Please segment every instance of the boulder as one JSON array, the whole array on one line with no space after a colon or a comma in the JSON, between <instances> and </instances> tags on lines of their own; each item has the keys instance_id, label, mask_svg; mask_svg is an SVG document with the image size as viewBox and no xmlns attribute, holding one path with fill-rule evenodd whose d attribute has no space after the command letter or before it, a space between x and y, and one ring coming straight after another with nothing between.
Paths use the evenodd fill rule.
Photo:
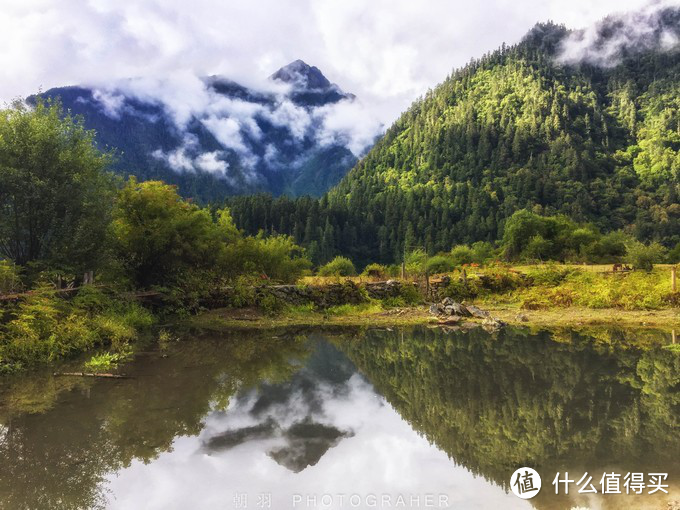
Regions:
<instances>
[{"instance_id":1,"label":"boulder","mask_svg":"<svg viewBox=\"0 0 680 510\"><path fill-rule=\"evenodd\" d=\"M496 330L506 326L505 322L499 319L495 318L489 316L489 317L485 318L482 324L485 328Z\"/></svg>"},{"instance_id":2,"label":"boulder","mask_svg":"<svg viewBox=\"0 0 680 510\"><path fill-rule=\"evenodd\" d=\"M431 305L429 309L429 313L436 316L443 315L444 313L444 308L441 303L436 303Z\"/></svg>"},{"instance_id":3,"label":"boulder","mask_svg":"<svg viewBox=\"0 0 680 510\"><path fill-rule=\"evenodd\" d=\"M472 316L471 312L469 311L467 307L459 303L455 303L451 306L453 307L456 314L461 316L464 317L468 317Z\"/></svg>"},{"instance_id":4,"label":"boulder","mask_svg":"<svg viewBox=\"0 0 680 510\"><path fill-rule=\"evenodd\" d=\"M478 318L480 318L485 319L490 317L490 313L479 308L474 305L467 305L466 307L471 316Z\"/></svg>"}]
</instances>

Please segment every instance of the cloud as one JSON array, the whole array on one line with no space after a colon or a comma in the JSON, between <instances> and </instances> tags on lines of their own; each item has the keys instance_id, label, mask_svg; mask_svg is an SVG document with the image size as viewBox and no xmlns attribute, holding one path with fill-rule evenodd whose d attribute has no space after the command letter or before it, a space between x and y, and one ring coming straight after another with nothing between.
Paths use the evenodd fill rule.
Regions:
<instances>
[{"instance_id":1,"label":"cloud","mask_svg":"<svg viewBox=\"0 0 680 510\"><path fill-rule=\"evenodd\" d=\"M383 131L383 125L376 115L359 100L343 101L319 108L314 114L321 119L321 128L316 135L317 139L321 145L339 144L344 145L357 157L361 157L374 142L377 135Z\"/></svg>"},{"instance_id":2,"label":"cloud","mask_svg":"<svg viewBox=\"0 0 680 510\"><path fill-rule=\"evenodd\" d=\"M301 140L305 135L311 124L311 116L305 109L294 104L290 100L283 98L280 102L273 110L268 113L267 118L275 125L281 127L285 127L289 129L294 138Z\"/></svg>"},{"instance_id":3,"label":"cloud","mask_svg":"<svg viewBox=\"0 0 680 510\"><path fill-rule=\"evenodd\" d=\"M666 51L677 50L680 44L680 29L677 24L680 17L680 4L668 1L658 1L649 4L639 11L613 15L587 28L575 31L563 41L557 60L562 63L571 64L583 62L604 67L612 67L620 63L622 56L627 53L656 49Z\"/></svg>"},{"instance_id":4,"label":"cloud","mask_svg":"<svg viewBox=\"0 0 680 510\"><path fill-rule=\"evenodd\" d=\"M550 19L575 27L587 26L612 11L640 8L646 0L525 0L521 2L506 0L484 0L464 6L449 0L376 0L368 3L363 0L258 0L251 2L215 2L211 0L139 0L132 2L113 0L4 0L0 15L0 31L5 42L0 58L3 78L0 82L0 98L6 101L52 87L76 84L105 86L117 80L137 78L135 85L149 91L160 78L185 77L185 89L193 94L171 97L179 123L194 109L193 98L202 85L195 77L216 74L227 76L247 86L263 84L262 78L297 58L319 67L331 81L361 98L383 124L388 125L418 96L445 78L452 69L504 43L515 43L538 21Z\"/></svg>"},{"instance_id":5,"label":"cloud","mask_svg":"<svg viewBox=\"0 0 680 510\"><path fill-rule=\"evenodd\" d=\"M228 167L228 163L217 158L224 154L220 151L214 151L212 152L204 153L195 159L196 166L202 170L207 172L225 174Z\"/></svg>"},{"instance_id":6,"label":"cloud","mask_svg":"<svg viewBox=\"0 0 680 510\"><path fill-rule=\"evenodd\" d=\"M157 159L163 161L172 169L177 172L194 172L198 169L207 172L218 175L228 180L233 183L234 182L227 173L229 165L223 158L227 155L222 151L200 152L200 148L197 139L192 134L185 134L182 145L171 151L165 152L161 149L157 149L152 152L152 156Z\"/></svg>"}]
</instances>

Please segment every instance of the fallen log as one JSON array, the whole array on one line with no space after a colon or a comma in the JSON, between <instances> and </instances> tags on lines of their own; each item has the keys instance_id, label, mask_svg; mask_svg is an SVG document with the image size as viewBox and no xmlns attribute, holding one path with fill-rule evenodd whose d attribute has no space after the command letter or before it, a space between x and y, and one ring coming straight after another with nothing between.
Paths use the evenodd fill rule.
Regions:
<instances>
[{"instance_id":1,"label":"fallen log","mask_svg":"<svg viewBox=\"0 0 680 510\"><path fill-rule=\"evenodd\" d=\"M88 377L105 378L126 379L131 377L122 374L100 373L96 373L74 372L56 372L52 375L57 376L67 376Z\"/></svg>"}]
</instances>

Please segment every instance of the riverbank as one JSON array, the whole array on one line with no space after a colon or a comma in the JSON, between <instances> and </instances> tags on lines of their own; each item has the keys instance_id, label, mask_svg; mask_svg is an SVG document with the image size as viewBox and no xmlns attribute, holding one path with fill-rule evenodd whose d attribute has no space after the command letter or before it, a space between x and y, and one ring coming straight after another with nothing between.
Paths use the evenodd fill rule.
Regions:
<instances>
[{"instance_id":1,"label":"riverbank","mask_svg":"<svg viewBox=\"0 0 680 510\"><path fill-rule=\"evenodd\" d=\"M239 309L225 308L207 311L182 321L180 326L209 331L269 329L291 327L315 327L319 326L338 327L393 327L424 325L436 326L441 324L439 320L431 315L426 305L383 309L379 303L359 305L349 305L325 311L303 310L295 307L272 316L255 307ZM680 335L680 310L674 309L647 311L635 311L616 309L590 309L581 307L559 308L539 310L523 310L516 306L480 305L494 317L510 325L544 329L596 327L670 330L677 329ZM466 318L465 324L482 324L482 319Z\"/></svg>"}]
</instances>

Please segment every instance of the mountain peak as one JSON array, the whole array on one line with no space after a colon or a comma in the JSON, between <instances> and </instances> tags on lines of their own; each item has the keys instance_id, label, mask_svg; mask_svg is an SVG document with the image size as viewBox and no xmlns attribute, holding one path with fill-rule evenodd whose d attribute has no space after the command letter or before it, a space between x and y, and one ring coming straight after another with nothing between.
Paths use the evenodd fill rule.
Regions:
<instances>
[{"instance_id":1,"label":"mountain peak","mask_svg":"<svg viewBox=\"0 0 680 510\"><path fill-rule=\"evenodd\" d=\"M270 79L275 80L279 80L294 85L298 88L311 89L326 89L331 87L331 83L316 66L310 66L302 60L298 59L281 68L271 75Z\"/></svg>"}]
</instances>

